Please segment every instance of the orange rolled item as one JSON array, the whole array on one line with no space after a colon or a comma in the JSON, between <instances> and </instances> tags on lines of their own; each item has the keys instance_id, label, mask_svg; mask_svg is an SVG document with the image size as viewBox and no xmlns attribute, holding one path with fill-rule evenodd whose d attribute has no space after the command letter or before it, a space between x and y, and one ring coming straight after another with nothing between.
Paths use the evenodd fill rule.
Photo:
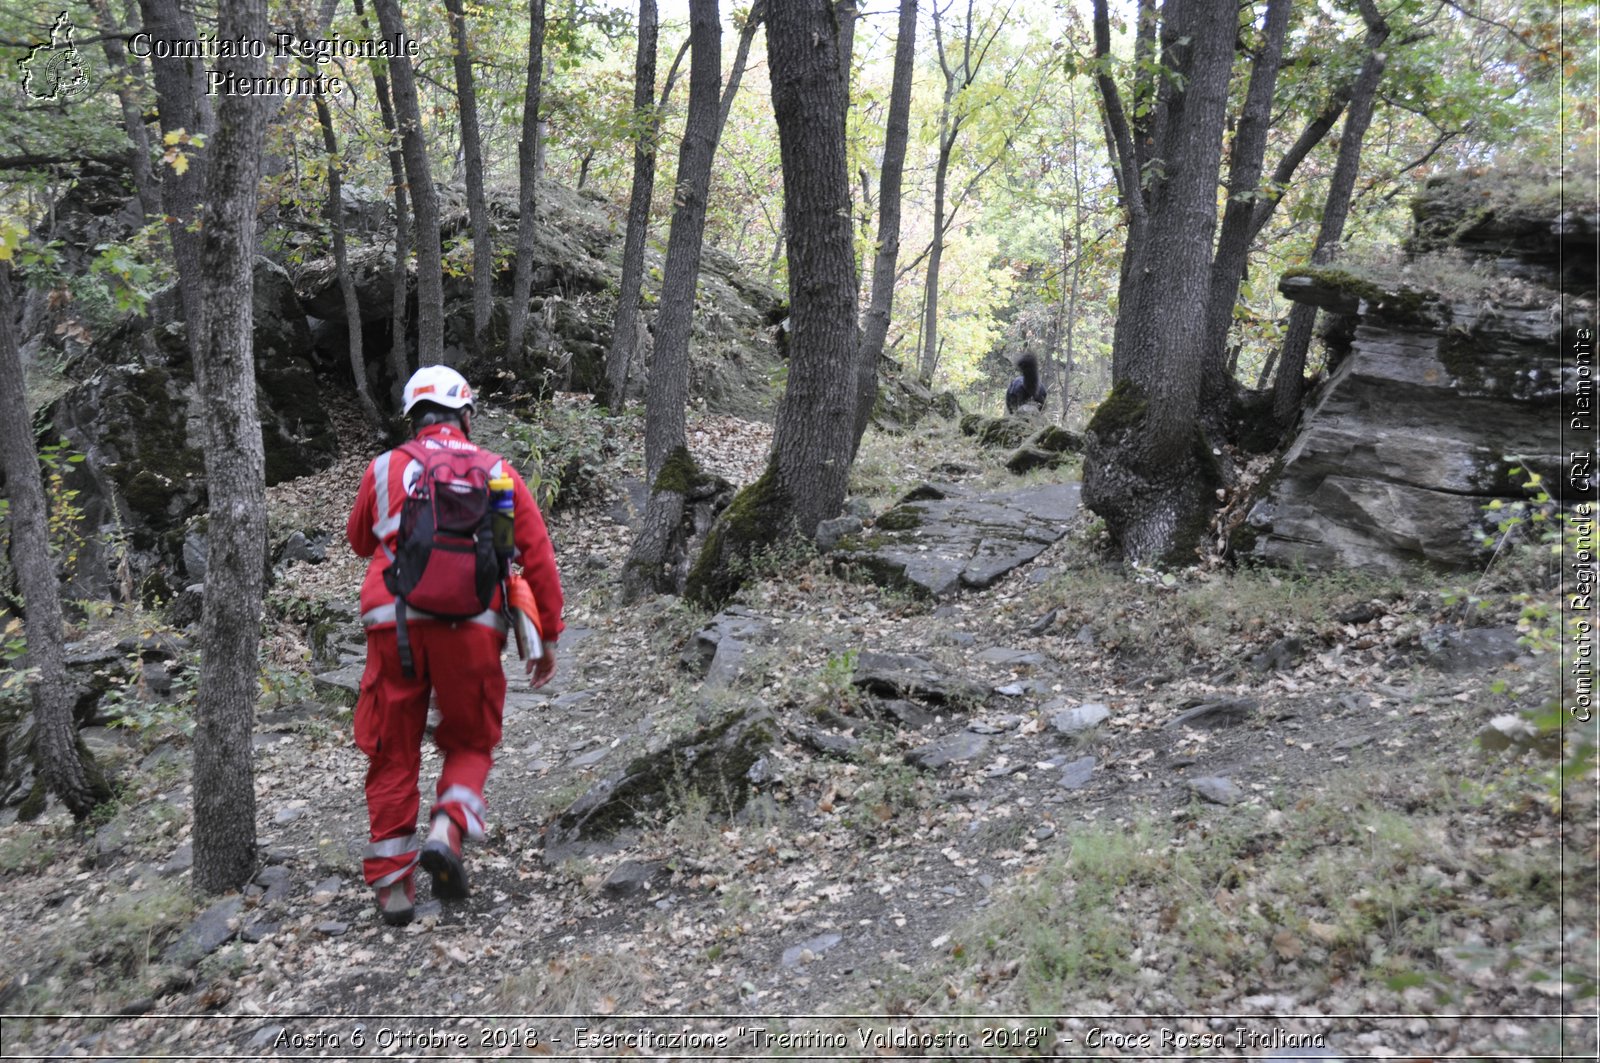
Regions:
<instances>
[{"instance_id":1,"label":"orange rolled item","mask_svg":"<svg viewBox=\"0 0 1600 1063\"><path fill-rule=\"evenodd\" d=\"M517 573L507 576L506 585L507 601L510 623L516 642L519 657L526 662L543 656L542 640L538 627L536 602L531 588L525 579Z\"/></svg>"}]
</instances>

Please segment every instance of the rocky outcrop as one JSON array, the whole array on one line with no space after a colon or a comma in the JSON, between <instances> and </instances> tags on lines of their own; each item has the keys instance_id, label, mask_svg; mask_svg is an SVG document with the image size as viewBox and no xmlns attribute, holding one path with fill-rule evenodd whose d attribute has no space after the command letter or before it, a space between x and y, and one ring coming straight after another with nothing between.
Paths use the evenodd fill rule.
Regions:
<instances>
[{"instance_id":1,"label":"rocky outcrop","mask_svg":"<svg viewBox=\"0 0 1600 1063\"><path fill-rule=\"evenodd\" d=\"M966 588L986 588L1012 569L1033 559L1067 532L1067 522L1078 510L1079 484L1061 483L1018 491L975 493L950 485L925 485L909 493L901 502L877 517L871 529L842 538L830 555L837 563L864 572L881 583L902 586L934 598L946 597Z\"/></svg>"},{"instance_id":2,"label":"rocky outcrop","mask_svg":"<svg viewBox=\"0 0 1600 1063\"><path fill-rule=\"evenodd\" d=\"M621 774L598 783L561 814L546 833L546 859L578 843L604 840L648 817L668 811L671 801L694 795L710 799L718 810L731 814L742 807L754 787L767 777L765 758L778 736L778 726L769 712L760 709L733 711L716 723L683 736L660 749L633 759Z\"/></svg>"},{"instance_id":3,"label":"rocky outcrop","mask_svg":"<svg viewBox=\"0 0 1600 1063\"><path fill-rule=\"evenodd\" d=\"M621 262L623 216L620 209L593 195L545 182L540 190L528 332L523 351L503 353L494 348L504 344L518 218L516 202L491 201L497 259L504 264L495 279L496 309L489 336L494 372L480 374L486 394L502 387L519 392L595 391L602 385ZM709 246L703 253L691 344L690 389L711 411L765 418L774 394L769 380L781 361L771 329L785 314L779 295L725 253ZM375 395L385 394L391 384L385 354L389 347L392 250L381 238L355 247L349 256L363 325L368 376ZM311 260L296 271L295 284L307 314L318 320L318 346L330 363L346 358L346 315L331 256ZM472 374L470 277L445 277L446 357ZM446 189L441 226L447 232L466 228L466 213L458 190ZM648 351L642 349L633 361L631 394L643 394L648 384ZM646 248L646 292L656 289L664 263L660 252ZM640 342L649 347L648 327Z\"/></svg>"},{"instance_id":4,"label":"rocky outcrop","mask_svg":"<svg viewBox=\"0 0 1600 1063\"><path fill-rule=\"evenodd\" d=\"M174 292L159 296L148 317L133 319L96 341L67 365L68 390L48 409L49 422L86 460L74 467L73 481L90 535L78 567L81 597L107 597L117 561L109 551L125 549L135 578L146 583L145 596L167 599L200 574L191 570L204 555L202 517L206 500L201 412L183 326L175 321ZM257 259L254 275L254 343L260 416L269 485L325 468L337 458L337 439L321 397L309 330L286 271L265 259Z\"/></svg>"},{"instance_id":5,"label":"rocky outcrop","mask_svg":"<svg viewBox=\"0 0 1600 1063\"><path fill-rule=\"evenodd\" d=\"M1424 251L1391 276L1342 268L1303 270L1284 277L1279 288L1289 298L1321 307L1335 317L1327 332L1331 375L1312 397L1298 434L1281 458L1232 543L1235 553L1275 563L1397 571L1419 562L1446 568L1476 567L1484 562L1480 532L1493 529L1496 515L1485 508L1494 501L1526 497L1530 470L1554 490L1564 482L1558 430L1562 392L1575 386L1574 367L1562 365L1563 338L1594 323L1595 210L1537 214L1521 199L1497 209L1456 180L1431 183L1418 202L1416 247ZM1461 254L1428 258L1448 244L1493 263L1493 274L1474 272ZM1557 271L1558 262L1587 261L1588 269Z\"/></svg>"}]
</instances>

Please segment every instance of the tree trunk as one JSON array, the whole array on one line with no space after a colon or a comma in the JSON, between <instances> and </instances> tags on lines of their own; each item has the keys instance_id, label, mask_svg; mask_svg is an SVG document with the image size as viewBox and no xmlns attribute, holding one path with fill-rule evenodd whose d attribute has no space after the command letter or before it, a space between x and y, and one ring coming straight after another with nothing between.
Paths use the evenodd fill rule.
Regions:
<instances>
[{"instance_id":1,"label":"tree trunk","mask_svg":"<svg viewBox=\"0 0 1600 1063\"><path fill-rule=\"evenodd\" d=\"M25 603L24 626L29 666L38 673L32 688L35 723L32 754L42 780L78 820L82 820L111 793L93 756L78 743L63 651L63 622L55 562L50 558L45 493L26 398L25 376L18 341L8 262L0 262L0 461L10 502L10 559Z\"/></svg>"},{"instance_id":2,"label":"tree trunk","mask_svg":"<svg viewBox=\"0 0 1600 1063\"><path fill-rule=\"evenodd\" d=\"M771 455L764 475L740 493L711 530L689 581L689 592L704 602L720 602L736 590L754 552L792 535L813 536L819 523L838 514L846 491L852 452L859 345L857 294L845 136L845 105L837 25L828 0L784 0L768 12L768 50L774 110L780 137L792 304L788 383L778 413Z\"/></svg>"},{"instance_id":3,"label":"tree trunk","mask_svg":"<svg viewBox=\"0 0 1600 1063\"><path fill-rule=\"evenodd\" d=\"M607 405L618 412L625 406L628 375L637 341L639 295L642 283L644 252L656 165L656 141L659 131L660 111L653 105L659 25L655 0L640 0L633 105L633 117L635 124L634 163L617 306L613 323L612 341L607 356Z\"/></svg>"},{"instance_id":4,"label":"tree trunk","mask_svg":"<svg viewBox=\"0 0 1600 1063\"><path fill-rule=\"evenodd\" d=\"M136 78L128 60L122 37L122 27L110 10L106 0L92 0L107 62L116 83L116 91L121 111L124 130L132 145L132 171L142 217L154 212L160 204L159 190L151 166L151 145L134 87Z\"/></svg>"},{"instance_id":5,"label":"tree trunk","mask_svg":"<svg viewBox=\"0 0 1600 1063\"><path fill-rule=\"evenodd\" d=\"M526 83L519 149L519 221L508 327L507 354L514 359L520 356L524 348L528 306L531 295L537 220L537 190L541 134L540 111L542 75L544 66L545 0L530 0L530 25L526 73Z\"/></svg>"},{"instance_id":6,"label":"tree trunk","mask_svg":"<svg viewBox=\"0 0 1600 1063\"><path fill-rule=\"evenodd\" d=\"M385 425L371 395L363 349L363 324L355 282L349 270L341 191L343 165L330 109L323 94L318 93L313 97L327 158L327 174L328 194L326 214L330 228L336 270L343 300L348 332L348 356L359 405L364 417L373 430L382 433Z\"/></svg>"},{"instance_id":7,"label":"tree trunk","mask_svg":"<svg viewBox=\"0 0 1600 1063\"><path fill-rule=\"evenodd\" d=\"M869 423L878 392L878 364L883 353L891 316L899 250L903 172L909 133L909 114L914 63L917 0L901 0L889 105L879 187L878 239L872 270L873 279L869 305L864 318L857 374L857 389L853 433L852 460Z\"/></svg>"},{"instance_id":8,"label":"tree trunk","mask_svg":"<svg viewBox=\"0 0 1600 1063\"><path fill-rule=\"evenodd\" d=\"M857 20L859 16L859 7L856 0L836 0L835 11L839 29L839 63L842 86L847 108L850 97L854 38Z\"/></svg>"},{"instance_id":9,"label":"tree trunk","mask_svg":"<svg viewBox=\"0 0 1600 1063\"><path fill-rule=\"evenodd\" d=\"M162 176L161 197L178 280L178 291L186 326L186 336L191 358L198 358L199 322L203 319L201 250L202 198L212 148L178 144L188 164L184 171L169 165ZM151 62L161 128L165 137L205 134L210 124L210 113L204 97L202 60L195 58L153 58ZM175 0L139 0L145 29L153 40L196 40L194 18Z\"/></svg>"},{"instance_id":10,"label":"tree trunk","mask_svg":"<svg viewBox=\"0 0 1600 1063\"><path fill-rule=\"evenodd\" d=\"M387 154L394 193L395 232L395 251L391 277L391 338L388 361L392 382L390 401L397 406L403 386L413 371L407 340L408 326L408 268L410 242L407 197L402 155L389 82L382 62L373 59L370 64L376 98L387 139ZM355 0L355 10L364 28L369 26L362 0Z\"/></svg>"},{"instance_id":11,"label":"tree trunk","mask_svg":"<svg viewBox=\"0 0 1600 1063\"><path fill-rule=\"evenodd\" d=\"M1260 196L1260 185L1274 93L1291 9L1291 0L1268 0L1260 52L1254 56L1244 107L1236 128L1231 149L1226 204L1211 269L1204 342L1203 409L1213 416L1224 416L1232 395L1232 377L1225 366L1227 341L1252 239L1251 220Z\"/></svg>"},{"instance_id":12,"label":"tree trunk","mask_svg":"<svg viewBox=\"0 0 1600 1063\"><path fill-rule=\"evenodd\" d=\"M224 95L211 145L212 162L206 190L210 211L203 236L205 283L205 345L194 366L204 428L210 550L200 634L201 663L194 748L194 884L204 894L243 888L256 862L255 806L252 741L265 562L266 518L262 433L258 415L252 336L252 269L261 151L266 112L262 99ZM219 28L224 39L262 40L267 35L266 0L232 0L222 8ZM242 77L262 76L265 64L253 57L218 60Z\"/></svg>"},{"instance_id":13,"label":"tree trunk","mask_svg":"<svg viewBox=\"0 0 1600 1063\"><path fill-rule=\"evenodd\" d=\"M1369 124L1387 58L1380 50L1390 29L1367 0L1362 12L1368 15L1368 53L1358 74L1345 118L1339 149L1312 258L1313 265L1327 265L1341 240L1359 167L1363 140ZM1280 431L1288 431L1298 415L1303 397L1305 360L1316 319L1316 308L1299 302L1292 308L1279 359L1273 397L1273 416Z\"/></svg>"},{"instance_id":14,"label":"tree trunk","mask_svg":"<svg viewBox=\"0 0 1600 1063\"><path fill-rule=\"evenodd\" d=\"M649 588L664 590L664 563L671 552L672 532L680 527L685 496L699 475L686 448L685 413L690 338L703 237L712 160L715 153L721 94L720 49L721 31L717 0L690 0L691 71L688 110L679 156L673 213L656 324L655 348L650 370L650 393L646 407L645 462L651 490L641 534L635 540L626 563L624 586L630 598ZM677 454L683 458L669 467L668 458Z\"/></svg>"},{"instance_id":15,"label":"tree trunk","mask_svg":"<svg viewBox=\"0 0 1600 1063\"><path fill-rule=\"evenodd\" d=\"M675 56L658 104L654 99L656 53L659 31L655 0L640 0L640 36L636 58L635 91L635 120L638 124L634 149L634 166L617 307L613 324L613 337L606 359L607 379L604 401L611 409L620 411L625 405L632 360L638 345L639 305L661 121L683 58L690 46L687 38Z\"/></svg>"},{"instance_id":16,"label":"tree trunk","mask_svg":"<svg viewBox=\"0 0 1600 1063\"><path fill-rule=\"evenodd\" d=\"M931 383L938 359L939 349L938 332L939 284L946 220L945 210L948 174L954 143L961 124L960 117L952 113L953 103L957 90L956 74L945 56L939 9L936 4L933 13L933 25L945 85L939 119L938 152L936 160L933 228L924 288L920 377L925 383Z\"/></svg>"},{"instance_id":17,"label":"tree trunk","mask_svg":"<svg viewBox=\"0 0 1600 1063\"><path fill-rule=\"evenodd\" d=\"M475 354L482 356L493 305L494 258L484 186L484 168L475 88L463 0L444 0L454 33L454 72L457 89L461 140L464 158L468 214L473 243L473 331Z\"/></svg>"},{"instance_id":18,"label":"tree trunk","mask_svg":"<svg viewBox=\"0 0 1600 1063\"><path fill-rule=\"evenodd\" d=\"M393 101L416 224L418 365L444 364L443 321L443 273L438 200L421 123L421 112L414 71L409 58L402 54L389 59ZM397 0L372 0L383 35L390 38L407 34Z\"/></svg>"},{"instance_id":19,"label":"tree trunk","mask_svg":"<svg viewBox=\"0 0 1600 1063\"><path fill-rule=\"evenodd\" d=\"M1090 422L1083 495L1086 506L1104 518L1113 540L1129 559L1159 562L1185 560L1201 536L1218 477L1197 418L1205 318L1193 310L1206 304L1216 220L1216 196L1238 8L1231 0L1166 0L1160 33L1163 63L1177 75L1162 79L1152 126L1152 152L1163 164L1142 188L1130 155L1122 154L1121 184L1126 200L1146 203L1149 239L1161 238L1157 254L1141 233L1137 260L1125 260L1121 286L1130 298L1120 305L1113 361L1113 391ZM1095 0L1097 44L1105 11L1104 0ZM1121 110L1115 97L1107 100L1107 113Z\"/></svg>"},{"instance_id":20,"label":"tree trunk","mask_svg":"<svg viewBox=\"0 0 1600 1063\"><path fill-rule=\"evenodd\" d=\"M733 65L730 71L728 82L723 91L719 108L715 138L719 143L745 70L754 35L765 15L767 0L755 0L748 12L741 29Z\"/></svg>"}]
</instances>

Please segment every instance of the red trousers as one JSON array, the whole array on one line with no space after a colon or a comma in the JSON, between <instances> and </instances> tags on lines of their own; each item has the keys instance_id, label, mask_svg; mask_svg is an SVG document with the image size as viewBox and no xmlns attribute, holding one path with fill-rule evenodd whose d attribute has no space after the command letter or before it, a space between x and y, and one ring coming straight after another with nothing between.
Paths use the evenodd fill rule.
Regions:
<instances>
[{"instance_id":1,"label":"red trousers","mask_svg":"<svg viewBox=\"0 0 1600 1063\"><path fill-rule=\"evenodd\" d=\"M402 675L395 629L387 626L367 631L368 656L354 718L354 742L370 758L365 784L371 834L362 867L368 884L387 885L409 874L418 857L417 824L421 754L431 692L436 694L441 718L433 738L444 759L430 816L447 814L464 835L479 841L484 836L484 786L493 762L492 751L501 739L506 680L501 660L505 634L479 624L412 620L408 625L416 678L408 679Z\"/></svg>"}]
</instances>

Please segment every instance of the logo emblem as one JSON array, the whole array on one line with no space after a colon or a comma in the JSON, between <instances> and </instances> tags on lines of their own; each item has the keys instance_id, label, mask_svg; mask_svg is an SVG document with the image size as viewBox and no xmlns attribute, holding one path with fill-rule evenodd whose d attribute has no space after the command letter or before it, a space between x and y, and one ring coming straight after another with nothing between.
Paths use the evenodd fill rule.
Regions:
<instances>
[{"instance_id":1,"label":"logo emblem","mask_svg":"<svg viewBox=\"0 0 1600 1063\"><path fill-rule=\"evenodd\" d=\"M20 64L23 71L23 91L32 100L66 102L88 95L89 81L82 58L71 39L75 28L68 11L61 11L52 28L50 41L32 47Z\"/></svg>"}]
</instances>

